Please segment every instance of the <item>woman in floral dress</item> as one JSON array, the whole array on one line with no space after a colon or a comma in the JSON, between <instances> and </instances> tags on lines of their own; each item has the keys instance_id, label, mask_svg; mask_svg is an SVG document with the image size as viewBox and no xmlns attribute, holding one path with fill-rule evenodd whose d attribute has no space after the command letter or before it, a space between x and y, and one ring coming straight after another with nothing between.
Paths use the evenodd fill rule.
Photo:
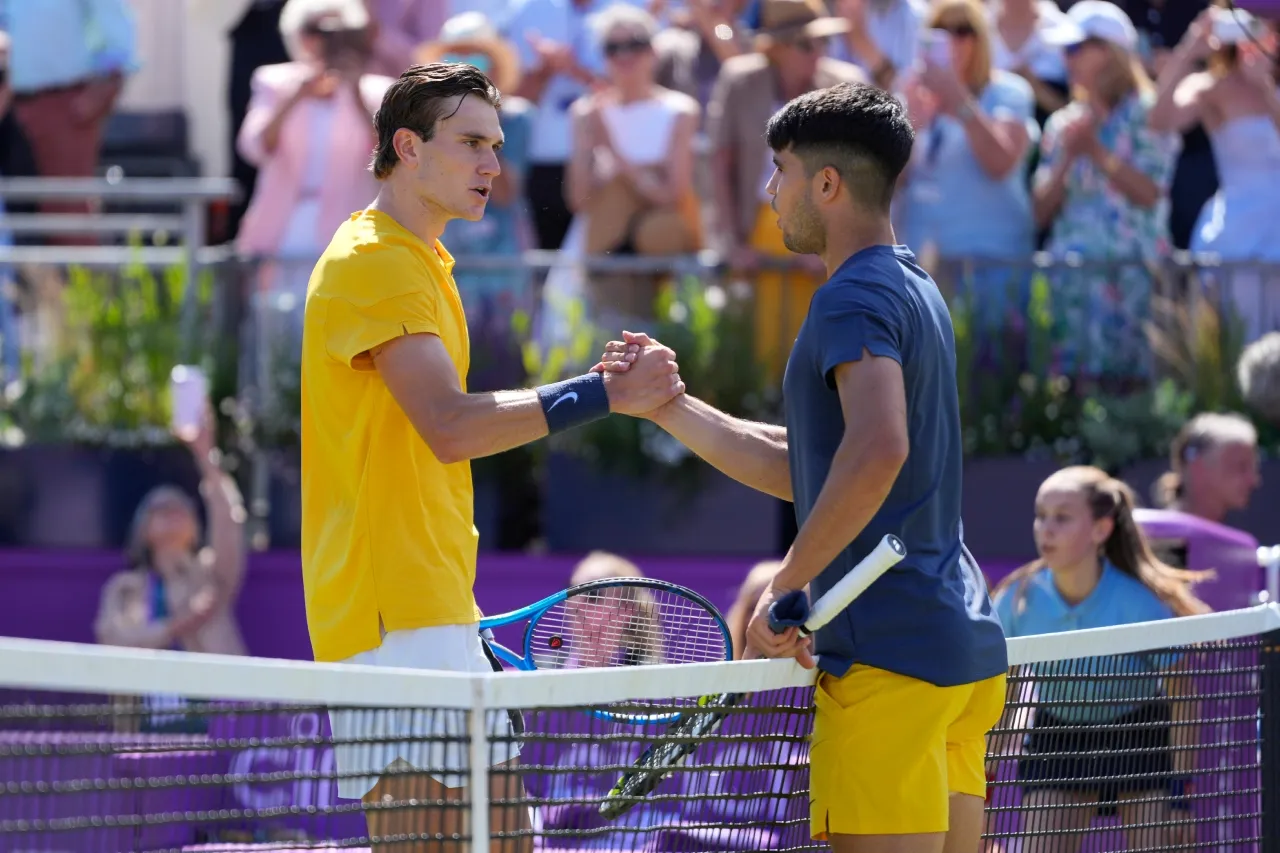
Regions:
<instances>
[{"instance_id":1,"label":"woman in floral dress","mask_svg":"<svg viewBox=\"0 0 1280 853\"><path fill-rule=\"evenodd\" d=\"M1047 249L1056 261L1080 261L1079 267L1054 271L1052 301L1057 331L1055 351L1063 372L1115 385L1148 376L1152 357L1143 326L1150 316L1151 278L1149 267L1169 252L1168 193L1179 145L1177 136L1150 130L1147 119L1155 98L1154 88L1137 57L1137 34L1124 11L1104 0L1081 0L1070 9L1063 26L1048 36L1064 46L1074 100L1048 118L1043 137L1041 158L1032 190L1037 225L1050 228Z\"/></svg>"}]
</instances>

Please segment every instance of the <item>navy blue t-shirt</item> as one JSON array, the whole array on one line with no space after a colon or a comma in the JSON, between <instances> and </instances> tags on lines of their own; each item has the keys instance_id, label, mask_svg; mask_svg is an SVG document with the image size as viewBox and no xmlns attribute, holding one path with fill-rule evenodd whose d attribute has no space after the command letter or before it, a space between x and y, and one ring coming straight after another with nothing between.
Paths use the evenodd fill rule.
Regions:
<instances>
[{"instance_id":1,"label":"navy blue t-shirt","mask_svg":"<svg viewBox=\"0 0 1280 853\"><path fill-rule=\"evenodd\" d=\"M864 351L900 362L904 372L910 452L886 500L871 522L812 584L811 594L815 601L891 532L903 540L908 556L876 582L814 637L820 667L838 678L857 662L944 686L973 683L1007 670L1005 638L978 566L962 543L961 503L962 451L954 336L948 308L939 291L906 247L881 245L858 251L815 293L789 359L784 378L784 397L792 486L798 523L803 525L821 491L846 428L833 370L838 364L861 360Z\"/></svg>"}]
</instances>

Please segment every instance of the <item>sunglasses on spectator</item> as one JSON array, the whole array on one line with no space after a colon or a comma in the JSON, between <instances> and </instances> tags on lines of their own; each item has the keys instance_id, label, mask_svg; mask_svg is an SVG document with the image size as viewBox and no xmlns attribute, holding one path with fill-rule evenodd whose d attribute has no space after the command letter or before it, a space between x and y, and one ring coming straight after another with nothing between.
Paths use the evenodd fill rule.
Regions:
<instances>
[{"instance_id":1,"label":"sunglasses on spectator","mask_svg":"<svg viewBox=\"0 0 1280 853\"><path fill-rule=\"evenodd\" d=\"M954 37L963 38L970 38L975 36L976 32L973 26L966 23L961 23L949 26L941 25L934 28L943 31Z\"/></svg>"},{"instance_id":2,"label":"sunglasses on spectator","mask_svg":"<svg viewBox=\"0 0 1280 853\"><path fill-rule=\"evenodd\" d=\"M603 52L607 58L616 58L620 56L642 52L648 50L651 46L651 40L645 37L634 37L632 38L606 42L603 47Z\"/></svg>"}]
</instances>

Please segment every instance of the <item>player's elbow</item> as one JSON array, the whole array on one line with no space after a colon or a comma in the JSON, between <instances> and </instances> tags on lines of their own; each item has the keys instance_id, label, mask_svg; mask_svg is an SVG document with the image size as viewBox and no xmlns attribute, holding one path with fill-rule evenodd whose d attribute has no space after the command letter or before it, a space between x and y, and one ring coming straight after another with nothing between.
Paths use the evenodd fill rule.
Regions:
<instances>
[{"instance_id":1,"label":"player's elbow","mask_svg":"<svg viewBox=\"0 0 1280 853\"><path fill-rule=\"evenodd\" d=\"M433 454L442 464L449 465L469 460L470 456L457 438L452 436L447 437L438 435L433 439L428 439L427 442Z\"/></svg>"},{"instance_id":2,"label":"player's elbow","mask_svg":"<svg viewBox=\"0 0 1280 853\"><path fill-rule=\"evenodd\" d=\"M877 454L885 468L895 476L905 463L909 452L909 441L905 432L895 431L886 431L877 443Z\"/></svg>"},{"instance_id":3,"label":"player's elbow","mask_svg":"<svg viewBox=\"0 0 1280 853\"><path fill-rule=\"evenodd\" d=\"M471 456L468 441L468 431L465 426L461 401L450 400L435 404L425 404L409 415L410 419L419 434L438 461L447 465L469 460Z\"/></svg>"},{"instance_id":4,"label":"player's elbow","mask_svg":"<svg viewBox=\"0 0 1280 853\"><path fill-rule=\"evenodd\" d=\"M447 465L466 461L471 458L465 437L462 431L453 424L436 424L430 431L425 433L419 430L434 456L443 464Z\"/></svg>"},{"instance_id":5,"label":"player's elbow","mask_svg":"<svg viewBox=\"0 0 1280 853\"><path fill-rule=\"evenodd\" d=\"M909 452L909 438L905 430L887 424L880 428L868 431L864 439L864 452L858 455L863 457L859 464L880 474L891 481L895 478L905 463Z\"/></svg>"}]
</instances>

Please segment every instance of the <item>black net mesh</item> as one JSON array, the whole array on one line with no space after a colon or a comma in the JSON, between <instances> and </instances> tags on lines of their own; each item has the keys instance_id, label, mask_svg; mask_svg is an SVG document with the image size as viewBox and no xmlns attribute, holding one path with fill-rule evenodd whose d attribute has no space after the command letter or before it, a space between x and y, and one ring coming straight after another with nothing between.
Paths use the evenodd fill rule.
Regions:
<instances>
[{"instance_id":1,"label":"black net mesh","mask_svg":"<svg viewBox=\"0 0 1280 853\"><path fill-rule=\"evenodd\" d=\"M116 853L120 851L251 851L373 847L391 853L469 850L470 712L445 708L337 708L330 705L190 700L182 697L54 693L11 686L0 694L0 851L19 853ZM986 850L1033 853L1118 850L1268 851L1263 803L1275 798L1274 723L1265 694L1276 689L1270 643L1254 636L1219 642L1028 664L1013 668L1006 714L989 738ZM494 850L515 852L599 850L654 853L811 849L808 803L808 740L812 727L813 689L798 685L694 704L686 696L667 704L675 719L640 726L622 720L630 705L591 700L589 682L578 677L563 696L542 682L572 674L532 675L541 700L520 708L485 711L489 829ZM650 696L661 670L627 672L647 688L633 710L648 716L661 705ZM732 691L741 665L720 665L705 689Z\"/></svg>"}]
</instances>

